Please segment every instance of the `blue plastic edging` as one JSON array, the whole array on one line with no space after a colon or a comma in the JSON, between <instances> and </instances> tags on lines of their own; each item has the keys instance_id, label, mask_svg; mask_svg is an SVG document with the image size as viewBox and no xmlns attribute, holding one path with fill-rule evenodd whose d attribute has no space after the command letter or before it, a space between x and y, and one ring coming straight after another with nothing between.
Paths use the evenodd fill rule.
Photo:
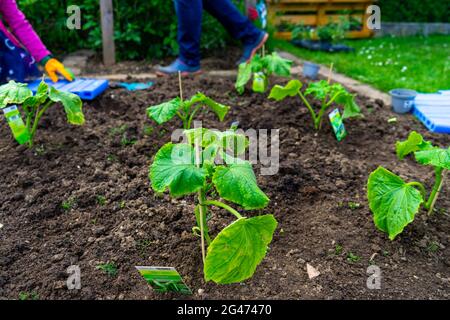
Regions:
<instances>
[{"instance_id":1,"label":"blue plastic edging","mask_svg":"<svg viewBox=\"0 0 450 320\"><path fill-rule=\"evenodd\" d=\"M102 93L108 88L109 84L108 80L98 79L78 78L71 82L66 80L60 80L54 84L50 79L46 79L45 81L48 85L53 87L59 90L59 91L70 92L77 95L84 100L93 100ZM41 81L42 80L38 79L33 81L28 84L29 89L36 93L38 87Z\"/></svg>"},{"instance_id":2,"label":"blue plastic edging","mask_svg":"<svg viewBox=\"0 0 450 320\"><path fill-rule=\"evenodd\" d=\"M443 133L450 134L450 90L443 90L436 94L418 94L415 99L413 114L432 132L437 133Z\"/></svg>"}]
</instances>

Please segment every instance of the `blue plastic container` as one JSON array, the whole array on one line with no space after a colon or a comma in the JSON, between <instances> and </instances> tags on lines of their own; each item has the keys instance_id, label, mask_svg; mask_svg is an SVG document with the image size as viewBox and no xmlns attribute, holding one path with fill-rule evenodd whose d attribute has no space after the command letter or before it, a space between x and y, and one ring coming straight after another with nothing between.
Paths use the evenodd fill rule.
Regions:
<instances>
[{"instance_id":1,"label":"blue plastic container","mask_svg":"<svg viewBox=\"0 0 450 320\"><path fill-rule=\"evenodd\" d=\"M415 99L414 108L413 114L432 132L437 133L443 133L450 134L450 95L444 94L442 92L438 94L418 94Z\"/></svg>"},{"instance_id":2,"label":"blue plastic container","mask_svg":"<svg viewBox=\"0 0 450 320\"><path fill-rule=\"evenodd\" d=\"M417 94L417 92L413 90L407 89L394 89L389 92L392 98L392 104L394 112L401 114L410 113L413 108L414 104L414 100Z\"/></svg>"},{"instance_id":3,"label":"blue plastic container","mask_svg":"<svg viewBox=\"0 0 450 320\"><path fill-rule=\"evenodd\" d=\"M320 68L320 66L316 64L306 61L305 60L303 67L303 76L314 80L317 79L318 72Z\"/></svg>"},{"instance_id":4,"label":"blue plastic container","mask_svg":"<svg viewBox=\"0 0 450 320\"><path fill-rule=\"evenodd\" d=\"M60 80L54 84L49 78L44 81L50 86L52 86L60 91L70 92L78 95L81 99L86 100L92 100L102 93L108 88L109 84L108 80L95 79L78 78L71 82L64 80ZM41 81L42 80L38 79L28 83L28 88L34 92L32 93L36 93L38 87Z\"/></svg>"}]
</instances>

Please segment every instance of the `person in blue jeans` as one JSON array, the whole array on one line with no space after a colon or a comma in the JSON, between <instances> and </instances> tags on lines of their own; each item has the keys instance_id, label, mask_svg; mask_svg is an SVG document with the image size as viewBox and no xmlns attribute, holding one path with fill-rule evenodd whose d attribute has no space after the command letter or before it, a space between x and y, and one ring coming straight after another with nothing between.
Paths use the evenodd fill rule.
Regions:
<instances>
[{"instance_id":1,"label":"person in blue jeans","mask_svg":"<svg viewBox=\"0 0 450 320\"><path fill-rule=\"evenodd\" d=\"M201 73L200 58L200 45L201 31L202 13L204 9L218 20L227 30L233 37L239 40L243 43L243 54L239 62L240 63L249 61L268 39L268 34L255 27L250 20L241 13L231 0L174 0L176 13L178 20L178 30L179 56L174 62L167 66L157 68L156 72L160 75L167 75L180 72L184 75Z\"/></svg>"}]
</instances>

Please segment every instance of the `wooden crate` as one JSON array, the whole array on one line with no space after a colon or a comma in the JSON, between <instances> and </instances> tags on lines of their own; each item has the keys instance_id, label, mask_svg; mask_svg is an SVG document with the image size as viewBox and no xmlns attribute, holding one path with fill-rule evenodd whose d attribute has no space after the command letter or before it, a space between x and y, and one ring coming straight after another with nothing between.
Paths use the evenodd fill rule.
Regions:
<instances>
[{"instance_id":1,"label":"wooden crate","mask_svg":"<svg viewBox=\"0 0 450 320\"><path fill-rule=\"evenodd\" d=\"M348 38L365 38L373 36L372 30L368 29L366 22L369 16L366 12L367 7L377 0L268 0L268 15L272 25L276 26L284 22L296 24L302 23L305 25L314 27L324 25L330 22L339 21L340 16L343 16L342 11L350 11L351 13L344 16L350 16L362 22L362 30L350 31L346 34ZM291 40L291 32L276 32L274 37Z\"/></svg>"}]
</instances>

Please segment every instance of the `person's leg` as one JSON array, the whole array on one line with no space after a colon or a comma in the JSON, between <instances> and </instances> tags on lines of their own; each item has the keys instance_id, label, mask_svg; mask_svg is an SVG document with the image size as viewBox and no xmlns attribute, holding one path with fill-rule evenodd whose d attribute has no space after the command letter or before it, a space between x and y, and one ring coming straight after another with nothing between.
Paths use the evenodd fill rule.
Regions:
<instances>
[{"instance_id":1,"label":"person's leg","mask_svg":"<svg viewBox=\"0 0 450 320\"><path fill-rule=\"evenodd\" d=\"M232 37L242 41L244 44L249 43L253 43L258 40L261 34L261 31L255 27L251 21L238 10L231 0L203 0L204 9L213 16L225 27Z\"/></svg>"},{"instance_id":2,"label":"person's leg","mask_svg":"<svg viewBox=\"0 0 450 320\"><path fill-rule=\"evenodd\" d=\"M189 66L195 67L200 65L200 47L201 29L202 13L203 9L202 0L174 0L175 4L175 8L178 20L178 40L180 55L180 59Z\"/></svg>"}]
</instances>

